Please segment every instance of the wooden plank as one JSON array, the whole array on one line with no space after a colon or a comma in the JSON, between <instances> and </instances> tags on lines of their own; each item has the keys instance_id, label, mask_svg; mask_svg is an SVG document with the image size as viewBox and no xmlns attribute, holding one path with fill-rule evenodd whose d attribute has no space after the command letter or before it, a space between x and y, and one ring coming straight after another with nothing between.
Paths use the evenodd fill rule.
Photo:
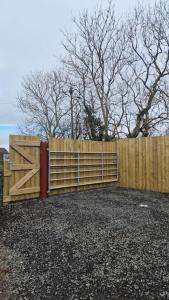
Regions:
<instances>
[{"instance_id":1,"label":"wooden plank","mask_svg":"<svg viewBox=\"0 0 169 300\"><path fill-rule=\"evenodd\" d=\"M125 185L124 167L124 161L123 163L124 157L124 142L122 140L118 140L120 141L117 141L117 152L119 163L119 173L118 182L119 186L120 186L124 187Z\"/></svg>"},{"instance_id":2,"label":"wooden plank","mask_svg":"<svg viewBox=\"0 0 169 300\"><path fill-rule=\"evenodd\" d=\"M139 143L138 148L138 153L139 167L138 171L139 177L139 181L138 188L141 189L143 188L142 179L142 143L141 139L138 139L138 145Z\"/></svg>"},{"instance_id":3,"label":"wooden plank","mask_svg":"<svg viewBox=\"0 0 169 300\"><path fill-rule=\"evenodd\" d=\"M167 171L166 160L167 162L166 157L166 140L164 136L163 138L163 152L162 154L164 163L163 168L163 189L164 193L166 190L166 186L167 182L166 177L167 179L166 173L167 175Z\"/></svg>"},{"instance_id":4,"label":"wooden plank","mask_svg":"<svg viewBox=\"0 0 169 300\"><path fill-rule=\"evenodd\" d=\"M30 170L35 169L41 167L37 164L11 164L10 169L12 171L26 170Z\"/></svg>"},{"instance_id":5,"label":"wooden plank","mask_svg":"<svg viewBox=\"0 0 169 300\"><path fill-rule=\"evenodd\" d=\"M152 190L154 191L158 191L158 176L159 178L158 169L158 160L157 162L158 156L158 140L157 138L153 138L152 143L152 154L151 152L152 159L152 165L153 163L152 170L153 168L152 177Z\"/></svg>"},{"instance_id":6,"label":"wooden plank","mask_svg":"<svg viewBox=\"0 0 169 300\"><path fill-rule=\"evenodd\" d=\"M149 166L148 177L149 175L149 184L148 188L149 190L153 190L153 181L152 179L154 175L153 168L153 148L152 137L150 137L149 140L149 150L148 154Z\"/></svg>"},{"instance_id":7,"label":"wooden plank","mask_svg":"<svg viewBox=\"0 0 169 300\"><path fill-rule=\"evenodd\" d=\"M9 199L11 198L9 194L10 178L11 172L10 174L9 165L9 160L5 160L3 163L3 172L4 176L3 181L3 203L11 200Z\"/></svg>"},{"instance_id":8,"label":"wooden plank","mask_svg":"<svg viewBox=\"0 0 169 300\"><path fill-rule=\"evenodd\" d=\"M128 141L127 138L124 142L124 157L123 161L125 169L124 168L125 183L126 181L125 186L130 187L129 182L129 166L128 151Z\"/></svg>"},{"instance_id":9,"label":"wooden plank","mask_svg":"<svg viewBox=\"0 0 169 300\"><path fill-rule=\"evenodd\" d=\"M165 174L167 174L166 179L166 187L165 192L169 192L169 136L166 136L165 139L165 147L166 151L165 155L166 155L165 159L165 163L166 167Z\"/></svg>"},{"instance_id":10,"label":"wooden plank","mask_svg":"<svg viewBox=\"0 0 169 300\"><path fill-rule=\"evenodd\" d=\"M24 141L26 140L21 141L23 140L19 140L17 141L16 139L15 143L19 146L34 147L39 147L40 145L40 141L26 141L28 140Z\"/></svg>"},{"instance_id":11,"label":"wooden plank","mask_svg":"<svg viewBox=\"0 0 169 300\"><path fill-rule=\"evenodd\" d=\"M135 186L138 190L139 186L139 171L138 173L139 167L139 146L138 139L136 139L135 142Z\"/></svg>"},{"instance_id":12,"label":"wooden plank","mask_svg":"<svg viewBox=\"0 0 169 300\"><path fill-rule=\"evenodd\" d=\"M9 160L7 160L3 162L4 168L3 176L6 177L7 177L11 176L11 172L9 168Z\"/></svg>"},{"instance_id":13,"label":"wooden plank","mask_svg":"<svg viewBox=\"0 0 169 300\"><path fill-rule=\"evenodd\" d=\"M162 175L161 160L162 160L161 153L161 139L159 139L161 138L157 139L157 158L156 162L157 166L157 171L155 175L157 178L157 191L160 191L161 187Z\"/></svg>"},{"instance_id":14,"label":"wooden plank","mask_svg":"<svg viewBox=\"0 0 169 300\"><path fill-rule=\"evenodd\" d=\"M18 189L17 191L13 191L11 192L11 196L13 195L17 196L15 195L23 195L35 193L40 192L40 187L38 186L39 187L34 187L26 188Z\"/></svg>"}]
</instances>

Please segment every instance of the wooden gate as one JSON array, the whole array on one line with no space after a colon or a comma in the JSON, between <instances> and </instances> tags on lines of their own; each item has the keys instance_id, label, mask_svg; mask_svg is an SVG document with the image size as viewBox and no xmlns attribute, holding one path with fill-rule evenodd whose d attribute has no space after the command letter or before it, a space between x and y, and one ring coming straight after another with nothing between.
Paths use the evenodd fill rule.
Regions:
<instances>
[{"instance_id":1,"label":"wooden gate","mask_svg":"<svg viewBox=\"0 0 169 300\"><path fill-rule=\"evenodd\" d=\"M40 187L40 139L37 137L27 136L11 135L9 141L9 160L4 162L4 185L3 202L6 203L12 201L28 199L39 197Z\"/></svg>"}]
</instances>

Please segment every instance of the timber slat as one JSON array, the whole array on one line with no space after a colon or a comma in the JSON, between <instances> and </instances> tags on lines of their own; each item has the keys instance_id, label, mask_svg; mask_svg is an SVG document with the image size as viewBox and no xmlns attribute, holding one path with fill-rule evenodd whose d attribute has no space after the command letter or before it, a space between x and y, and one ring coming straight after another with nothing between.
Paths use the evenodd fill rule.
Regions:
<instances>
[{"instance_id":1,"label":"timber slat","mask_svg":"<svg viewBox=\"0 0 169 300\"><path fill-rule=\"evenodd\" d=\"M18 141L20 140L14 142L19 146L34 147L39 147L40 145L40 141Z\"/></svg>"},{"instance_id":2,"label":"timber slat","mask_svg":"<svg viewBox=\"0 0 169 300\"><path fill-rule=\"evenodd\" d=\"M41 167L37 164L11 164L10 169L11 171L28 170L40 168Z\"/></svg>"},{"instance_id":3,"label":"timber slat","mask_svg":"<svg viewBox=\"0 0 169 300\"><path fill-rule=\"evenodd\" d=\"M40 187L39 186L37 187L25 188L17 190L18 191L11 192L11 196L14 195L24 195L29 194L36 193L40 191ZM21 200L23 199L19 199L17 200Z\"/></svg>"}]
</instances>

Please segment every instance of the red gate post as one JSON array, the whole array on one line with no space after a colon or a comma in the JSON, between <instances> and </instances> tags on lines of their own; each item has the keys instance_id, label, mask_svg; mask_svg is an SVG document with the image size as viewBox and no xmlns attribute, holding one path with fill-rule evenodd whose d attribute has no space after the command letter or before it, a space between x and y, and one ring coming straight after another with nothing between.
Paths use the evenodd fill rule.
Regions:
<instances>
[{"instance_id":1,"label":"red gate post","mask_svg":"<svg viewBox=\"0 0 169 300\"><path fill-rule=\"evenodd\" d=\"M41 140L40 145L40 198L43 200L47 198L48 196L48 142L42 142Z\"/></svg>"}]
</instances>

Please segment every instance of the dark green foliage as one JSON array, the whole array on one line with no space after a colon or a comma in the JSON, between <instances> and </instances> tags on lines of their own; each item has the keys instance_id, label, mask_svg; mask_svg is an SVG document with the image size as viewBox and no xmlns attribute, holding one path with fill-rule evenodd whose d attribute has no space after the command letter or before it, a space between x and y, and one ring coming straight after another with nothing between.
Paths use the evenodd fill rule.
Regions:
<instances>
[{"instance_id":1,"label":"dark green foliage","mask_svg":"<svg viewBox=\"0 0 169 300\"><path fill-rule=\"evenodd\" d=\"M86 115L85 120L86 125L89 136L90 139L93 140L98 141L102 141L104 138L104 126L102 121L100 117L96 116L96 113L93 108L89 105L86 105L85 103L85 111Z\"/></svg>"}]
</instances>

